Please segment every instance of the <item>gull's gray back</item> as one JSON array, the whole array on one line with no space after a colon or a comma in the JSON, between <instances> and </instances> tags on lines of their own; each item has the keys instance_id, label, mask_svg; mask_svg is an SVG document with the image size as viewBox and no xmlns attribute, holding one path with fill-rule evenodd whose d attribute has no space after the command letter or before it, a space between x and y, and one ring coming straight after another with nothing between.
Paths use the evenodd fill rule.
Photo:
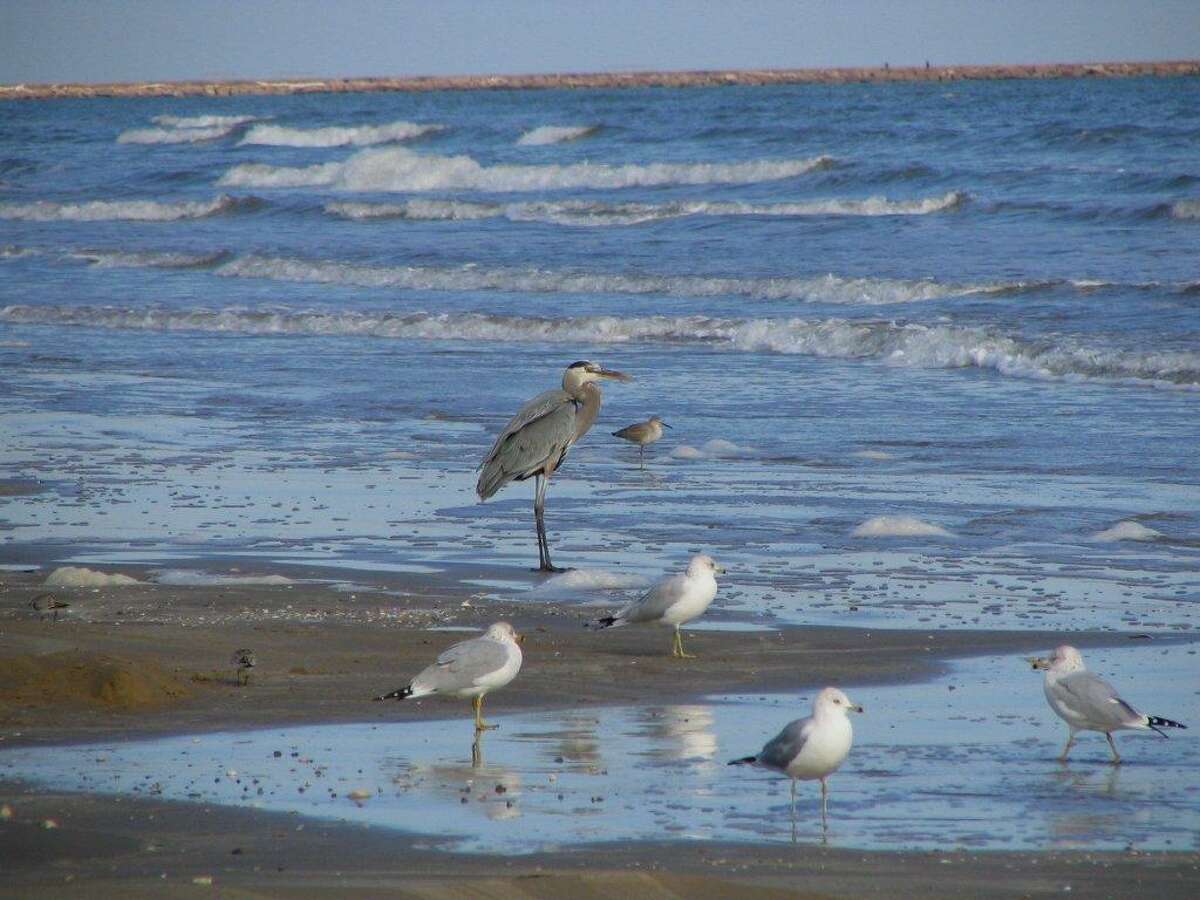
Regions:
<instances>
[{"instance_id":1,"label":"gull's gray back","mask_svg":"<svg viewBox=\"0 0 1200 900\"><path fill-rule=\"evenodd\" d=\"M1089 724L1114 727L1140 723L1144 717L1119 697L1115 689L1106 681L1087 671L1079 671L1060 678L1054 686L1060 700L1070 709L1087 720Z\"/></svg>"},{"instance_id":2,"label":"gull's gray back","mask_svg":"<svg viewBox=\"0 0 1200 900\"><path fill-rule=\"evenodd\" d=\"M645 622L658 620L680 599L686 588L687 580L685 575L675 575L658 583L640 598L630 604L618 614L617 618L633 623Z\"/></svg>"},{"instance_id":3,"label":"gull's gray back","mask_svg":"<svg viewBox=\"0 0 1200 900\"><path fill-rule=\"evenodd\" d=\"M792 721L775 737L765 745L756 758L758 764L767 768L784 771L800 752L808 737L808 727L812 721L812 716Z\"/></svg>"},{"instance_id":4,"label":"gull's gray back","mask_svg":"<svg viewBox=\"0 0 1200 900\"><path fill-rule=\"evenodd\" d=\"M477 638L453 645L439 656L436 663L428 667L413 679L412 686L417 689L427 689L435 691L452 691L474 686L478 678L503 667L508 660L508 649L498 641L482 638Z\"/></svg>"}]
</instances>

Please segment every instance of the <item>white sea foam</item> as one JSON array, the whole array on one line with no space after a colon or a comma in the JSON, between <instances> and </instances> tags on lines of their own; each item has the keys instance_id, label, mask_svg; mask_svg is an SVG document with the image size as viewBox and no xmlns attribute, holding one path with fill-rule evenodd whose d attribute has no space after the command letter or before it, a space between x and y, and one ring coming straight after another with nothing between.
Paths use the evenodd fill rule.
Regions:
<instances>
[{"instance_id":1,"label":"white sea foam","mask_svg":"<svg viewBox=\"0 0 1200 900\"><path fill-rule=\"evenodd\" d=\"M866 520L852 531L854 537L922 537L929 536L952 537L951 533L936 525L911 516L891 516L883 515Z\"/></svg>"},{"instance_id":2,"label":"white sea foam","mask_svg":"<svg viewBox=\"0 0 1200 900\"><path fill-rule=\"evenodd\" d=\"M1123 521L1111 527L1093 535L1092 540L1099 542L1137 541L1151 541L1162 536L1161 532L1143 525L1134 521Z\"/></svg>"},{"instance_id":3,"label":"white sea foam","mask_svg":"<svg viewBox=\"0 0 1200 900\"><path fill-rule=\"evenodd\" d=\"M218 140L231 134L237 125L215 125L214 126L189 128L167 127L130 129L121 133L117 139L118 143L127 144L169 144L194 143Z\"/></svg>"},{"instance_id":4,"label":"white sea foam","mask_svg":"<svg viewBox=\"0 0 1200 900\"><path fill-rule=\"evenodd\" d=\"M208 201L165 201L143 200L95 201L76 203L41 201L26 203L0 203L0 218L29 221L92 221L115 220L140 221L174 221L207 217L234 210L240 201L227 195L222 195Z\"/></svg>"},{"instance_id":5,"label":"white sea foam","mask_svg":"<svg viewBox=\"0 0 1200 900\"><path fill-rule=\"evenodd\" d=\"M873 461L886 461L894 458L893 454L884 451L872 450L863 450L852 453L851 456L862 459Z\"/></svg>"},{"instance_id":6,"label":"white sea foam","mask_svg":"<svg viewBox=\"0 0 1200 900\"><path fill-rule=\"evenodd\" d=\"M68 566L63 566L52 571L45 581L45 585L55 587L106 587L139 584L138 580L127 575L116 573L106 573L82 567Z\"/></svg>"},{"instance_id":7,"label":"white sea foam","mask_svg":"<svg viewBox=\"0 0 1200 900\"><path fill-rule=\"evenodd\" d=\"M598 591L621 590L641 588L647 585L646 578L630 573L599 569L585 569L572 570L547 579L528 592L527 596L549 597Z\"/></svg>"},{"instance_id":8,"label":"white sea foam","mask_svg":"<svg viewBox=\"0 0 1200 900\"><path fill-rule=\"evenodd\" d=\"M343 202L326 204L326 212L350 219L396 218L415 220L450 220L503 218L515 222L540 222L576 227L627 226L684 217L715 216L762 216L767 217L924 215L955 209L964 202L965 194L952 192L941 196L900 201L877 197L864 200L824 200L799 203L758 204L706 201L677 202L660 204L595 202L575 200L501 204L440 200L414 200L403 203L371 203Z\"/></svg>"},{"instance_id":9,"label":"white sea foam","mask_svg":"<svg viewBox=\"0 0 1200 900\"><path fill-rule=\"evenodd\" d=\"M201 268L214 265L225 256L220 253L206 255L168 252L120 251L78 251L68 254L69 258L86 262L100 268L163 268L174 269Z\"/></svg>"},{"instance_id":10,"label":"white sea foam","mask_svg":"<svg viewBox=\"0 0 1200 900\"><path fill-rule=\"evenodd\" d=\"M682 445L675 448L671 454L672 458L684 460L723 459L739 459L749 458L756 455L757 451L750 447L737 445L736 443L723 439L711 439L699 448L688 445Z\"/></svg>"},{"instance_id":11,"label":"white sea foam","mask_svg":"<svg viewBox=\"0 0 1200 900\"><path fill-rule=\"evenodd\" d=\"M535 128L521 135L516 144L523 146L537 146L553 144L576 140L594 133L598 130L597 126L554 126L548 125Z\"/></svg>"},{"instance_id":12,"label":"white sea foam","mask_svg":"<svg viewBox=\"0 0 1200 900\"><path fill-rule=\"evenodd\" d=\"M429 124L425 125L404 121L398 121L382 125L340 126L305 129L275 125L261 124L250 128L240 141L238 145L261 145L317 148L347 146L367 146L409 140L444 129L444 126Z\"/></svg>"},{"instance_id":13,"label":"white sea foam","mask_svg":"<svg viewBox=\"0 0 1200 900\"><path fill-rule=\"evenodd\" d=\"M260 117L252 115L208 115L186 116L160 115L152 118L152 122L159 125L175 128L208 128L219 127L230 128L256 120Z\"/></svg>"},{"instance_id":14,"label":"white sea foam","mask_svg":"<svg viewBox=\"0 0 1200 900\"><path fill-rule=\"evenodd\" d=\"M1200 199L1189 199L1175 202L1171 207L1171 217L1178 219L1200 219Z\"/></svg>"},{"instance_id":15,"label":"white sea foam","mask_svg":"<svg viewBox=\"0 0 1200 900\"><path fill-rule=\"evenodd\" d=\"M832 358L869 360L900 367L929 368L973 367L1026 378L1130 384L1185 390L1200 390L1200 351L1139 352L1104 349L1076 344L1063 337L1061 344L1030 342L971 327L830 319L734 319L699 316L645 316L527 317L472 313L305 311L194 308L28 305L0 306L0 322L152 330L189 330L231 334L353 336L413 340L613 344L629 342L698 343L737 352L791 353Z\"/></svg>"},{"instance_id":16,"label":"white sea foam","mask_svg":"<svg viewBox=\"0 0 1200 900\"><path fill-rule=\"evenodd\" d=\"M613 165L582 163L567 165L482 165L469 156L422 155L401 147L360 151L344 161L301 167L244 164L233 167L219 180L222 185L248 187L326 187L346 190L389 191L474 190L488 192L511 192L561 189L646 187L679 184L746 183L790 178L832 164L829 157L786 160L757 160L734 163L664 163Z\"/></svg>"},{"instance_id":17,"label":"white sea foam","mask_svg":"<svg viewBox=\"0 0 1200 900\"><path fill-rule=\"evenodd\" d=\"M274 574L269 575L223 574L208 573L184 569L168 569L157 573L155 579L158 584L177 586L215 586L252 585L277 586L295 584L293 580L285 576Z\"/></svg>"}]
</instances>

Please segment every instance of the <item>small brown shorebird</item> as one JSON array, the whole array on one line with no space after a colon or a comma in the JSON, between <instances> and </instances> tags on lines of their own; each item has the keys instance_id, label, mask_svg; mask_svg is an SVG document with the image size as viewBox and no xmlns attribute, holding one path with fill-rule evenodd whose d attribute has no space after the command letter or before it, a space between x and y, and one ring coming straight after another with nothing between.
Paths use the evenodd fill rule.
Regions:
<instances>
[{"instance_id":1,"label":"small brown shorebird","mask_svg":"<svg viewBox=\"0 0 1200 900\"><path fill-rule=\"evenodd\" d=\"M40 620L44 621L49 617L57 623L60 609L69 608L69 604L50 592L45 592L34 597L30 602L29 606L39 614Z\"/></svg>"},{"instance_id":2,"label":"small brown shorebird","mask_svg":"<svg viewBox=\"0 0 1200 900\"><path fill-rule=\"evenodd\" d=\"M250 672L257 664L256 654L254 650L246 648L234 650L230 660L231 664L235 669L235 675L238 686L248 685Z\"/></svg>"},{"instance_id":3,"label":"small brown shorebird","mask_svg":"<svg viewBox=\"0 0 1200 900\"><path fill-rule=\"evenodd\" d=\"M635 443L639 446L639 465L644 467L644 449L646 445L658 441L663 435L663 428L672 428L658 416L653 416L646 421L631 425L612 433L616 437Z\"/></svg>"}]
</instances>

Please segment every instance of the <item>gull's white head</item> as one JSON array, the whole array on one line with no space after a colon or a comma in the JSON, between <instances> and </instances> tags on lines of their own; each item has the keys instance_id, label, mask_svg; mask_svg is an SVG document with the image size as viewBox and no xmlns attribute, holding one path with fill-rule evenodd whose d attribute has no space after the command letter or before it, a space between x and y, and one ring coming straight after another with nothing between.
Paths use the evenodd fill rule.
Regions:
<instances>
[{"instance_id":1,"label":"gull's white head","mask_svg":"<svg viewBox=\"0 0 1200 900\"><path fill-rule=\"evenodd\" d=\"M687 570L688 575L694 577L706 574L714 576L717 574L723 574L726 572L725 568L717 564L714 559L706 554L697 554L691 558Z\"/></svg>"},{"instance_id":2,"label":"gull's white head","mask_svg":"<svg viewBox=\"0 0 1200 900\"><path fill-rule=\"evenodd\" d=\"M563 380L563 390L574 397L585 385L606 379L624 382L629 382L633 380L631 376L618 371L606 369L598 363L587 361L577 361L569 366L564 373Z\"/></svg>"},{"instance_id":3,"label":"gull's white head","mask_svg":"<svg viewBox=\"0 0 1200 900\"><path fill-rule=\"evenodd\" d=\"M507 643L513 643L520 644L523 640L523 636L516 632L512 625L506 622L502 621L490 626L485 633L484 637L489 639Z\"/></svg>"},{"instance_id":4,"label":"gull's white head","mask_svg":"<svg viewBox=\"0 0 1200 900\"><path fill-rule=\"evenodd\" d=\"M1051 657L1030 659L1032 666L1035 670L1042 669L1061 674L1085 670L1085 665L1080 652L1071 645L1061 645L1055 649Z\"/></svg>"},{"instance_id":5,"label":"gull's white head","mask_svg":"<svg viewBox=\"0 0 1200 900\"><path fill-rule=\"evenodd\" d=\"M864 713L863 706L854 704L843 691L835 687L826 687L819 692L813 703L814 715L836 711L844 714L852 712Z\"/></svg>"}]
</instances>

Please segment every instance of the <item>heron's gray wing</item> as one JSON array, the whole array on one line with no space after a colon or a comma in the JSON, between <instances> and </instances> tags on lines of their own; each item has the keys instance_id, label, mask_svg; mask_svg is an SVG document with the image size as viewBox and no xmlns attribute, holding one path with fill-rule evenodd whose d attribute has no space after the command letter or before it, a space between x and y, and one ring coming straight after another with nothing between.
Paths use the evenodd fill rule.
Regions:
<instances>
[{"instance_id":1,"label":"heron's gray wing","mask_svg":"<svg viewBox=\"0 0 1200 900\"><path fill-rule=\"evenodd\" d=\"M1112 685L1090 672L1083 671L1073 673L1058 680L1054 687L1060 701L1091 724L1098 726L1118 727L1142 722L1144 717L1118 696Z\"/></svg>"},{"instance_id":2,"label":"heron's gray wing","mask_svg":"<svg viewBox=\"0 0 1200 900\"><path fill-rule=\"evenodd\" d=\"M662 618L669 608L681 598L686 589L686 575L674 575L658 582L643 596L627 605L615 618L631 623L639 623L655 621Z\"/></svg>"},{"instance_id":3,"label":"heron's gray wing","mask_svg":"<svg viewBox=\"0 0 1200 900\"><path fill-rule=\"evenodd\" d=\"M791 722L774 738L765 745L756 758L758 764L768 768L783 770L791 763L800 752L808 738L813 722L811 716Z\"/></svg>"},{"instance_id":4,"label":"heron's gray wing","mask_svg":"<svg viewBox=\"0 0 1200 900\"><path fill-rule=\"evenodd\" d=\"M437 691L449 691L474 686L479 678L504 667L508 659L508 650L497 641L481 638L476 638L453 645L441 654L435 663L421 672L412 682L413 688L425 688Z\"/></svg>"},{"instance_id":5,"label":"heron's gray wing","mask_svg":"<svg viewBox=\"0 0 1200 900\"><path fill-rule=\"evenodd\" d=\"M553 389L538 395L526 403L509 422L494 443L484 459L483 466L494 459L507 439L530 423L567 404L574 404L571 396L561 389Z\"/></svg>"},{"instance_id":6,"label":"heron's gray wing","mask_svg":"<svg viewBox=\"0 0 1200 900\"><path fill-rule=\"evenodd\" d=\"M549 466L551 471L559 465L574 440L576 431L576 405L564 391L551 391L534 400L523 409L500 437L485 462L477 484L477 492L481 499L487 499L509 481L525 479Z\"/></svg>"}]
</instances>

